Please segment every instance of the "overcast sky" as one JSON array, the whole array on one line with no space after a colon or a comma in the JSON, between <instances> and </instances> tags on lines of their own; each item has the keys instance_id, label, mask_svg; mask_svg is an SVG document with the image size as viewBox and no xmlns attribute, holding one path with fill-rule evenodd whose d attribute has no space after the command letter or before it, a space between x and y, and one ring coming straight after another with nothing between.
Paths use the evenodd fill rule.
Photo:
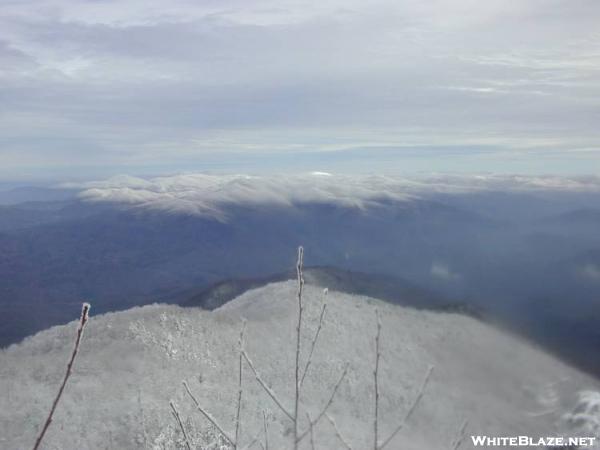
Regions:
<instances>
[{"instance_id":1,"label":"overcast sky","mask_svg":"<svg viewBox=\"0 0 600 450\"><path fill-rule=\"evenodd\" d=\"M301 169L359 171L475 171L543 173L599 173L600 165L600 2L596 0L429 0L341 0L299 1L277 0L127 0L1 0L0 5L0 177L4 179L156 173L190 170L223 170L246 171Z\"/></svg>"}]
</instances>

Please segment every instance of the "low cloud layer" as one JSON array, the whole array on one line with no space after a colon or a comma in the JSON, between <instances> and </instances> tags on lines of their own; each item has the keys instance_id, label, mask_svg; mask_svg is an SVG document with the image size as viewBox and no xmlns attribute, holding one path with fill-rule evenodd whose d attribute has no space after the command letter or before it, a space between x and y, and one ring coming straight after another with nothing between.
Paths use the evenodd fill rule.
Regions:
<instances>
[{"instance_id":1,"label":"low cloud layer","mask_svg":"<svg viewBox=\"0 0 600 450\"><path fill-rule=\"evenodd\" d=\"M82 189L80 196L83 200L93 202L111 202L131 207L183 213L213 217L222 220L226 219L226 207L231 205L268 206L290 206L306 203L323 203L360 208L377 207L391 202L405 202L435 194L454 194L485 191L562 192L600 192L600 178L594 177L569 178L552 176L540 177L485 175L476 176L444 175L415 178L380 176L361 176L339 175L320 172L289 176L259 176L188 174L145 179L121 175L107 180L68 186Z\"/></svg>"}]
</instances>

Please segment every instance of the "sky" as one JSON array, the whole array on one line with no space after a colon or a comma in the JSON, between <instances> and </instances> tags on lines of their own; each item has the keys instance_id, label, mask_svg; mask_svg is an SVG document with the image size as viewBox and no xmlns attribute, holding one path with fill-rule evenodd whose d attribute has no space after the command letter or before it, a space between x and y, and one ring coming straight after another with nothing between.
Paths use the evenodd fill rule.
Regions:
<instances>
[{"instance_id":1,"label":"sky","mask_svg":"<svg viewBox=\"0 0 600 450\"><path fill-rule=\"evenodd\" d=\"M368 2L353 0L171 0L1 0L0 5L0 180L93 178L118 174L151 175L189 171L248 172L319 170L338 172L462 172L592 174L600 173L600 4L597 0L450 0L373 0Z\"/></svg>"}]
</instances>

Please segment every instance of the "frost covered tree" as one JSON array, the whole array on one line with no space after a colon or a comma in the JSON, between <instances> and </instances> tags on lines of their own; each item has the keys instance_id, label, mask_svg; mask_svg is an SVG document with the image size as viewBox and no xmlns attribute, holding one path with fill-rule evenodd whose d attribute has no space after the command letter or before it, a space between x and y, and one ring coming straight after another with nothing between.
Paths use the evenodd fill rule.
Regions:
<instances>
[{"instance_id":1,"label":"frost covered tree","mask_svg":"<svg viewBox=\"0 0 600 450\"><path fill-rule=\"evenodd\" d=\"M224 366L220 376L227 376L235 391L220 383L203 393L184 380L180 400L167 402L165 409L173 420L156 413L144 414L141 396L142 385L138 386L138 400L144 438L134 439L138 448L162 450L182 449L221 450L260 448L266 449L367 448L378 450L398 448L399 435L414 414L426 393L433 367L426 370L421 383L397 418L394 408L381 408L380 396L387 389L380 370L397 372L395 364L385 361L386 341L379 309L375 308L374 333L364 343L362 352L352 356L350 347L340 352L336 342L338 319L349 315L350 311L327 318L327 313L337 308L327 290L323 290L320 303L305 299L304 250L299 247L296 266L296 285L289 283L289 298L295 297L285 308L293 327L293 338L278 341L287 325L280 325L277 333L267 332L257 339L258 329L247 328L242 311L231 325L235 328L241 316L240 330L237 339L228 332L212 341L210 335L195 326L195 321L184 317L169 323L169 318L161 312L157 324L164 331L164 336L148 330L140 320L131 321L128 326L135 339L145 345L158 345L171 361L184 359L194 363L208 361L211 367ZM84 304L74 347L60 388L34 447L39 449L70 376L88 318L89 304ZM349 429L339 414L342 403L346 409L355 402L352 382L367 387L363 401L355 406L364 412L357 432ZM282 344L279 356L289 364L277 364L265 369L265 360L260 353L260 341L266 337ZM464 440L466 425L465 421L447 448L457 450ZM320 298L320 291L309 287L306 294L310 300ZM329 359L335 356L336 364L330 365L314 355L324 355ZM361 320L367 333L372 328L369 317ZM218 316L205 319L212 326L218 326ZM116 448L109 430L107 449ZM231 348L237 359L229 366L225 362L232 354ZM204 425L199 426L193 421L197 411ZM206 345L205 352L196 352L198 345ZM202 387L205 372L197 376ZM231 336L226 345L222 344L223 336ZM273 299L278 298L279 291L273 291ZM125 429L124 434L132 434L130 427ZM252 348L252 342L259 343L259 348ZM269 316L269 324L274 325L273 317ZM220 399L227 399L222 404L215 403ZM365 303L367 312L374 311ZM283 382L274 384L278 376ZM125 439L122 434L115 442ZM99 330L98 337L106 333ZM173 346L174 339L180 346ZM167 376L155 373L155 377Z\"/></svg>"},{"instance_id":2,"label":"frost covered tree","mask_svg":"<svg viewBox=\"0 0 600 450\"><path fill-rule=\"evenodd\" d=\"M335 399L336 395L350 368L349 363L345 365L331 391L323 396L324 402L319 412L313 416L303 408L304 395L303 385L313 362L313 356L322 329L327 308L327 302L323 301L315 331L307 346L303 346L302 333L304 326L304 315L305 307L303 293L305 282L303 273L304 263L304 248L299 246L296 267L297 293L296 297L297 315L295 334L294 374L293 399L285 399L271 387L268 381L268 374L261 373L244 347L245 320L243 321L239 338L238 373L238 385L234 431L230 432L205 408L191 391L187 383L183 382L185 391L203 417L216 429L226 443L226 447L237 450L250 448L256 445L267 450L269 445L267 418L263 410L264 426L254 437L244 444L239 436L242 419L242 403L244 392L243 378L244 368L248 367L256 382L270 398L275 408L285 416L291 425L290 447L296 450L303 444L314 450L318 437L315 432L316 426L322 421L327 420L342 447L351 450L353 445L342 434L329 410ZM383 450L389 447L416 409L424 394L434 366L429 368L415 397L409 408L392 432L381 439L379 427L379 402L380 394L379 369L381 357L380 341L382 325L378 310L376 310L375 352L373 374L374 399L373 412L373 450ZM181 431L187 450L192 448L185 429L172 402L173 416ZM466 423L450 448L456 449L460 446ZM325 300L328 292L326 288L323 293Z\"/></svg>"}]
</instances>

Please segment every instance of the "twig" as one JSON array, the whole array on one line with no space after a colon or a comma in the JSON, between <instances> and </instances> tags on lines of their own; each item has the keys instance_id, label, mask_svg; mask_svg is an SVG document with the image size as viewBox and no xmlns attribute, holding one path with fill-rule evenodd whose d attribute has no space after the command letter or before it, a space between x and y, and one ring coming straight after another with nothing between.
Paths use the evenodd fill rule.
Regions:
<instances>
[{"instance_id":1,"label":"twig","mask_svg":"<svg viewBox=\"0 0 600 450\"><path fill-rule=\"evenodd\" d=\"M244 349L244 334L246 325L246 321L243 319L242 328L240 332L239 343L239 360L238 383L238 389L237 406L235 426L235 440L234 449L238 449L240 430L240 420L242 397L242 386L243 364L243 358L242 354Z\"/></svg>"},{"instance_id":2,"label":"twig","mask_svg":"<svg viewBox=\"0 0 600 450\"><path fill-rule=\"evenodd\" d=\"M83 303L81 314L74 346L69 362L68 361L66 372L56 397L54 400L49 413L41 431L34 445L33 450L37 450L41 443L47 430L52 422L53 416L65 388L67 382L72 372L72 368L79 349L84 330L89 318L90 303Z\"/></svg>"},{"instance_id":3,"label":"twig","mask_svg":"<svg viewBox=\"0 0 600 450\"><path fill-rule=\"evenodd\" d=\"M266 415L265 411L263 409L263 417L264 437L264 441L265 439L264 448L266 450L268 450L269 446L268 441L268 428L267 424Z\"/></svg>"},{"instance_id":4,"label":"twig","mask_svg":"<svg viewBox=\"0 0 600 450\"><path fill-rule=\"evenodd\" d=\"M271 388L269 388L257 371L253 363L245 351L241 353L253 372L257 381L263 388L266 392L273 400L276 404L289 419L293 422L294 418L293 416L283 405Z\"/></svg>"},{"instance_id":5,"label":"twig","mask_svg":"<svg viewBox=\"0 0 600 450\"><path fill-rule=\"evenodd\" d=\"M453 444L451 448L453 449L451 450L458 450L462 443L465 437L465 432L468 425L468 420L464 420L464 421Z\"/></svg>"},{"instance_id":6,"label":"twig","mask_svg":"<svg viewBox=\"0 0 600 450\"><path fill-rule=\"evenodd\" d=\"M173 402L171 400L169 403L172 410L172 413L178 424L183 434L186 446L188 450L192 450L188 437L183 424L180 417L179 413L176 408Z\"/></svg>"},{"instance_id":7,"label":"twig","mask_svg":"<svg viewBox=\"0 0 600 450\"><path fill-rule=\"evenodd\" d=\"M302 386L309 368L312 362L312 358L321 329L327 305L328 304L324 303L321 310L318 326L312 341L311 347L307 361L305 366L303 372L300 383L301 387Z\"/></svg>"},{"instance_id":8,"label":"twig","mask_svg":"<svg viewBox=\"0 0 600 450\"><path fill-rule=\"evenodd\" d=\"M141 394L141 389L138 385L138 401L140 412L140 418L142 426L142 430L144 442L144 449L148 449L148 438L145 420L145 415L143 407L142 399Z\"/></svg>"},{"instance_id":9,"label":"twig","mask_svg":"<svg viewBox=\"0 0 600 450\"><path fill-rule=\"evenodd\" d=\"M310 422L310 427L313 427L317 424L326 413L329 408L333 402L335 396L340 386L346 375L348 370L349 364L346 364L342 373L336 384L333 389L328 401L322 409L320 413L319 413L314 421ZM310 428L305 431L298 437L298 441L302 440L310 431Z\"/></svg>"},{"instance_id":10,"label":"twig","mask_svg":"<svg viewBox=\"0 0 600 450\"><path fill-rule=\"evenodd\" d=\"M373 449L378 450L378 429L379 407L379 391L378 376L379 372L380 350L381 321L378 309L374 310L376 314L377 328L375 341L376 353L375 366L373 374L374 378L374 417L373 421L374 431L374 436Z\"/></svg>"},{"instance_id":11,"label":"twig","mask_svg":"<svg viewBox=\"0 0 600 450\"><path fill-rule=\"evenodd\" d=\"M430 366L425 376L421 386L411 406L405 416L403 420L384 442L378 447L378 450L384 449L401 430L406 423L409 419L419 403L424 394L425 389L428 383L434 368L433 366Z\"/></svg>"},{"instance_id":12,"label":"twig","mask_svg":"<svg viewBox=\"0 0 600 450\"><path fill-rule=\"evenodd\" d=\"M235 446L234 442L230 435L223 430L223 429L211 415L206 411L202 408L197 400L191 392L186 382L184 380L183 383L185 389L197 408L211 424L215 426L225 439L233 446Z\"/></svg>"},{"instance_id":13,"label":"twig","mask_svg":"<svg viewBox=\"0 0 600 450\"><path fill-rule=\"evenodd\" d=\"M313 427L313 423L309 413L306 413L307 418L309 425L309 432L310 440L311 450L315 450L314 439Z\"/></svg>"},{"instance_id":14,"label":"twig","mask_svg":"<svg viewBox=\"0 0 600 450\"><path fill-rule=\"evenodd\" d=\"M294 413L293 417L294 425L294 449L298 449L299 417L300 389L300 363L301 331L303 311L303 300L302 298L304 282L303 273L303 255L304 251L301 245L298 249L298 256L296 269L297 273L298 291L297 295L298 305L298 316L296 330L296 341L295 364L295 390Z\"/></svg>"},{"instance_id":15,"label":"twig","mask_svg":"<svg viewBox=\"0 0 600 450\"><path fill-rule=\"evenodd\" d=\"M334 429L335 433L337 437L347 450L352 450L352 448L342 435L337 426L336 423L332 417L327 413L326 412L326 417Z\"/></svg>"}]
</instances>

